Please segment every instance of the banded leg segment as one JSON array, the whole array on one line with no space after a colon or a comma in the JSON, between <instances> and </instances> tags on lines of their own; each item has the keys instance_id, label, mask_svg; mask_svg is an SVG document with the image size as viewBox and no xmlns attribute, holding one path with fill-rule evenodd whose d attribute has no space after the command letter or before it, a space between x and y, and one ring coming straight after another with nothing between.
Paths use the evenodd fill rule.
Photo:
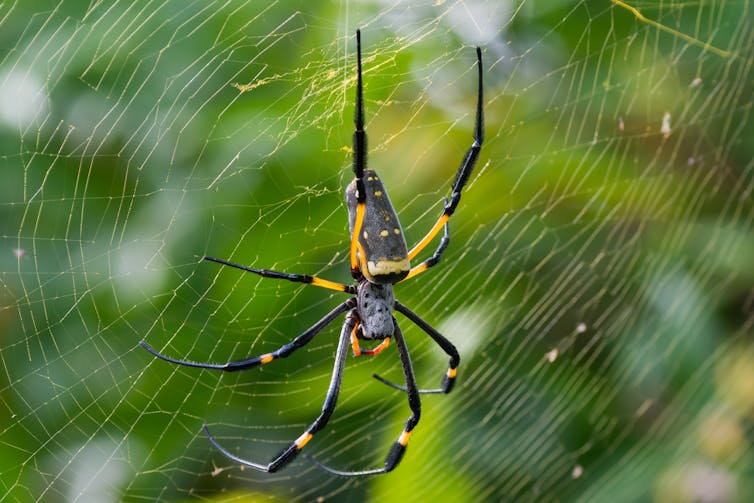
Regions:
<instances>
[{"instance_id":1,"label":"banded leg segment","mask_svg":"<svg viewBox=\"0 0 754 503\"><path fill-rule=\"evenodd\" d=\"M449 244L450 241L449 228L446 220L444 227L444 234L438 247L433 255L428 259L416 266L412 267L407 276L401 281L405 281L427 270L437 264L440 260L443 253Z\"/></svg>"},{"instance_id":2,"label":"banded leg segment","mask_svg":"<svg viewBox=\"0 0 754 503\"><path fill-rule=\"evenodd\" d=\"M264 269L258 269L212 257L204 256L203 260L214 262L223 265L249 272L268 278L282 279L293 282L297 282L352 294L356 294L356 288L352 285L343 284L308 275L287 273Z\"/></svg>"},{"instance_id":3,"label":"banded leg segment","mask_svg":"<svg viewBox=\"0 0 754 503\"><path fill-rule=\"evenodd\" d=\"M196 362L177 359L161 354L144 341L139 342L141 346L155 356L171 363L191 367L232 372L251 368L268 363L276 359L286 357L307 344L325 327L343 313L355 307L356 301L352 298L337 307L308 329L289 343L282 346L274 352L222 364Z\"/></svg>"},{"instance_id":4,"label":"banded leg segment","mask_svg":"<svg viewBox=\"0 0 754 503\"><path fill-rule=\"evenodd\" d=\"M454 386L460 359L459 353L453 344L425 321L404 305L396 301L394 309L403 314L427 333L450 358L448 368L444 376L440 387L433 389L422 389L418 392L425 394L446 394L451 392ZM385 384L405 392L408 388L396 384L383 378L373 373L374 377Z\"/></svg>"},{"instance_id":5,"label":"banded leg segment","mask_svg":"<svg viewBox=\"0 0 754 503\"><path fill-rule=\"evenodd\" d=\"M359 471L344 471L332 469L313 459L312 460L317 466L330 473L341 476L358 476L382 474L392 471L402 459L408 443L414 429L418 423L421 415L421 402L408 350L402 333L394 318L394 337L400 358L405 380L411 414L405 423L403 431L393 444L385 459L383 467L379 468Z\"/></svg>"},{"instance_id":6,"label":"banded leg segment","mask_svg":"<svg viewBox=\"0 0 754 503\"><path fill-rule=\"evenodd\" d=\"M203 425L203 430L211 442L221 453L234 462L265 472L274 472L284 467L293 460L318 431L325 427L335 409L341 386L344 368L349 342L349 337L352 330L355 318L350 316L343 325L337 349L330 384L320 414L304 433L286 447L267 464L256 463L239 457L225 449L209 431L206 425Z\"/></svg>"},{"instance_id":7,"label":"banded leg segment","mask_svg":"<svg viewBox=\"0 0 754 503\"><path fill-rule=\"evenodd\" d=\"M464 157L453 184L450 202L446 201L442 215L424 238L413 248L408 252L408 256L411 260L429 244L445 225L454 212L461 198L462 190L467 182L476 163L484 138L483 101L483 90L481 49L476 47L478 74L478 92L474 136L474 141Z\"/></svg>"}]
</instances>

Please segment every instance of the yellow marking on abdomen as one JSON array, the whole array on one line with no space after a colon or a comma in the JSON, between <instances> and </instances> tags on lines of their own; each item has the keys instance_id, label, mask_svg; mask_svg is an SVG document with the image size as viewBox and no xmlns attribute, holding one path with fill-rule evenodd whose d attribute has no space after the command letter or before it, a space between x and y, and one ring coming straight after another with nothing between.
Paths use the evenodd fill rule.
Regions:
<instances>
[{"instance_id":1,"label":"yellow marking on abdomen","mask_svg":"<svg viewBox=\"0 0 754 503\"><path fill-rule=\"evenodd\" d=\"M360 271L365 275L364 271L368 269L367 268L366 254L363 247L359 241L356 241L356 244L358 252L359 263L358 263Z\"/></svg>"},{"instance_id":2,"label":"yellow marking on abdomen","mask_svg":"<svg viewBox=\"0 0 754 503\"><path fill-rule=\"evenodd\" d=\"M352 240L350 252L350 259L351 269L354 270L358 268L357 253L357 248L359 247L358 236L361 232L365 213L365 203L357 203L355 219L352 237Z\"/></svg>"},{"instance_id":3,"label":"yellow marking on abdomen","mask_svg":"<svg viewBox=\"0 0 754 503\"><path fill-rule=\"evenodd\" d=\"M403 272L410 269L410 262L408 258L403 258L405 259L395 261L393 260L388 260L368 261L367 266L368 272L373 276L390 274Z\"/></svg>"},{"instance_id":4,"label":"yellow marking on abdomen","mask_svg":"<svg viewBox=\"0 0 754 503\"><path fill-rule=\"evenodd\" d=\"M303 448L311 439L314 435L307 431L298 438L295 442L296 448L299 450Z\"/></svg>"},{"instance_id":5,"label":"yellow marking on abdomen","mask_svg":"<svg viewBox=\"0 0 754 503\"><path fill-rule=\"evenodd\" d=\"M450 378L455 378L457 373L457 369L455 368L449 368L447 372L447 377Z\"/></svg>"}]
</instances>

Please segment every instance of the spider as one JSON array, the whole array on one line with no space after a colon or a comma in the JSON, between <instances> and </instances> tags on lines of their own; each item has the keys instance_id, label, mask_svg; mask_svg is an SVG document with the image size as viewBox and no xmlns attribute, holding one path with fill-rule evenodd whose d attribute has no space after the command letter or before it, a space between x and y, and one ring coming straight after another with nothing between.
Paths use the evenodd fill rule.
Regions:
<instances>
[{"instance_id":1,"label":"spider","mask_svg":"<svg viewBox=\"0 0 754 503\"><path fill-rule=\"evenodd\" d=\"M483 139L483 95L481 50L477 47L478 92L473 143L466 153L455 178L450 199L445 198L443 213L425 237L409 251L397 216L384 186L374 170L366 169L367 142L364 121L360 30L357 30L357 80L353 150L353 170L356 178L346 187L345 198L349 216L350 238L350 266L355 285L347 285L308 275L287 273L264 269L258 269L207 256L202 259L267 277L308 284L353 295L296 338L272 352L224 364L204 363L176 359L160 353L143 341L141 346L158 358L179 365L232 372L256 367L290 355L313 340L316 335L341 315L346 313L335 356L335 362L326 396L320 414L303 433L265 465L243 459L225 449L203 424L203 429L212 444L230 460L264 472L276 472L291 462L318 431L324 428L334 411L341 386L347 352L350 344L354 356L379 354L394 338L405 379L405 386L393 383L375 374L376 379L406 393L411 412L400 435L390 448L382 467L357 471L336 470L310 458L319 467L332 474L343 476L361 476L385 473L394 469L402 459L411 435L419 420L421 412L420 393L448 393L454 388L460 357L454 345L415 313L394 298L393 285L418 275L437 264L449 243L448 221L453 214L479 155ZM449 357L449 366L438 389L418 389L406 343L393 312L399 312L421 328ZM438 234L442 228L444 232L438 247L430 258L411 268L410 263ZM380 341L371 349L360 349L360 341Z\"/></svg>"}]
</instances>

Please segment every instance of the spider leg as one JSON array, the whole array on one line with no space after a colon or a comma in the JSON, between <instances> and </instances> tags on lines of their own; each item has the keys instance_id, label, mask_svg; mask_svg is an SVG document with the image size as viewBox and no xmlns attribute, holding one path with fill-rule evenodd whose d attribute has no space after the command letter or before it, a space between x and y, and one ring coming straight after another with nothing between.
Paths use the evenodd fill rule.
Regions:
<instances>
[{"instance_id":1,"label":"spider leg","mask_svg":"<svg viewBox=\"0 0 754 503\"><path fill-rule=\"evenodd\" d=\"M337 307L308 329L289 343L282 346L273 352L223 364L203 363L177 359L161 354L142 340L139 344L153 355L168 362L184 366L232 372L252 368L272 361L279 358L285 358L298 349L309 343L321 330L344 312L354 308L356 303L353 297Z\"/></svg>"},{"instance_id":2,"label":"spider leg","mask_svg":"<svg viewBox=\"0 0 754 503\"><path fill-rule=\"evenodd\" d=\"M212 257L204 256L203 259L209 261L239 269L247 272L251 272L267 278L283 279L293 282L298 282L320 287L352 294L356 294L356 287L335 282L308 275L298 274L293 274L264 269L258 269Z\"/></svg>"},{"instance_id":3,"label":"spider leg","mask_svg":"<svg viewBox=\"0 0 754 503\"><path fill-rule=\"evenodd\" d=\"M445 203L444 210L442 215L424 238L413 248L408 253L408 258L412 259L432 241L453 214L460 200L462 190L467 182L476 163L484 138L483 115L483 92L481 51L479 47L476 48L478 74L478 90L474 139L473 143L466 153L454 181L450 201Z\"/></svg>"},{"instance_id":4,"label":"spider leg","mask_svg":"<svg viewBox=\"0 0 754 503\"><path fill-rule=\"evenodd\" d=\"M390 337L386 337L374 348L366 350L361 350L357 332L360 325L360 321L356 321L352 330L350 338L352 349L354 357L358 357L364 355L376 355L383 351L388 346L390 341Z\"/></svg>"},{"instance_id":5,"label":"spider leg","mask_svg":"<svg viewBox=\"0 0 754 503\"><path fill-rule=\"evenodd\" d=\"M429 394L448 394L453 388L460 359L458 352L454 345L415 313L402 304L396 301L395 304L395 309L403 314L428 334L441 348L450 357L449 366L447 371L443 378L440 388L419 390L420 393ZM408 388L396 384L383 378L373 373L374 377L385 384L405 392Z\"/></svg>"},{"instance_id":6,"label":"spider leg","mask_svg":"<svg viewBox=\"0 0 754 503\"><path fill-rule=\"evenodd\" d=\"M443 253L449 244L450 240L448 221L446 221L444 227L444 234L437 249L431 257L418 265L411 268L407 276L402 281L404 281L423 272L437 264L440 260ZM447 198L445 200L447 204Z\"/></svg>"},{"instance_id":7,"label":"spider leg","mask_svg":"<svg viewBox=\"0 0 754 503\"><path fill-rule=\"evenodd\" d=\"M311 439L315 433L325 427L335 408L341 385L346 357L349 344L350 333L356 320L355 315L349 314L346 318L340 336L335 358L335 362L329 387L320 414L304 433L286 447L267 464L259 464L236 456L220 445L218 441L209 431L207 426L203 424L203 430L211 442L221 453L234 462L265 472L275 472L291 462Z\"/></svg>"},{"instance_id":8,"label":"spider leg","mask_svg":"<svg viewBox=\"0 0 754 503\"><path fill-rule=\"evenodd\" d=\"M363 180L364 171L366 164L367 138L364 128L363 94L360 29L356 32L357 44L357 86L355 118L355 129L353 137L353 169L355 176L357 203L355 215L355 220L351 237L350 252L350 264L352 276L356 279L360 278L361 274L357 256L358 246L358 237L361 233L365 212L366 191ZM365 256L362 250L361 257Z\"/></svg>"},{"instance_id":9,"label":"spider leg","mask_svg":"<svg viewBox=\"0 0 754 503\"><path fill-rule=\"evenodd\" d=\"M417 387L409 353L404 338L395 318L393 318L394 326L394 337L400 358L405 380L411 414L405 423L403 431L393 444L385 459L383 467L374 469L355 471L344 471L333 469L312 458L309 458L320 468L332 474L342 476L359 476L380 474L392 471L402 459L411 435L420 418L421 412L421 404L419 392Z\"/></svg>"}]
</instances>

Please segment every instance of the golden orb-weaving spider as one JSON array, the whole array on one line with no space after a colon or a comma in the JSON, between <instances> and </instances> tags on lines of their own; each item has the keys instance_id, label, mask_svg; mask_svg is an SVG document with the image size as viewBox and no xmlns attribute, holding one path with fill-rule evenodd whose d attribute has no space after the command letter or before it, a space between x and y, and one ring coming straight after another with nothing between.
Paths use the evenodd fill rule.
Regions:
<instances>
[{"instance_id":1,"label":"golden orb-weaving spider","mask_svg":"<svg viewBox=\"0 0 754 503\"><path fill-rule=\"evenodd\" d=\"M344 476L358 476L385 473L394 469L400 461L421 413L420 393L449 393L454 385L460 358L453 344L412 311L394 298L393 285L418 275L437 264L449 243L448 221L459 203L462 190L468 180L479 155L483 139L483 95L481 50L477 47L478 92L473 143L466 153L455 178L450 199L446 198L443 213L425 237L409 251L397 216L384 186L374 170L366 169L366 136L364 122L360 30L357 30L357 77L355 127L353 139L353 170L356 178L346 187L345 198L349 215L350 235L350 268L356 285L348 285L310 276L253 268L207 256L203 259L257 274L266 277L304 283L355 295L334 309L302 334L273 352L223 364L202 363L176 359L159 353L143 340L140 344L156 357L178 365L231 372L252 368L288 356L314 339L319 332L343 313L347 313L339 338L331 380L320 414L304 433L286 447L266 465L240 458L222 447L204 424L203 429L214 446L230 460L264 472L275 472L291 462L318 431L324 428L334 411L341 385L349 343L355 356L378 354L387 346L391 338L395 340L406 384L402 387L374 374L379 381L406 392L411 413L402 432L389 451L382 467L357 471L334 470L312 459L321 468L333 474ZM394 314L396 310L424 330L449 357L449 365L439 388L423 390L417 387L407 346ZM437 235L441 229L445 231L437 249L430 258L413 267L409 264ZM374 349L361 350L359 340L381 341Z\"/></svg>"}]
</instances>

